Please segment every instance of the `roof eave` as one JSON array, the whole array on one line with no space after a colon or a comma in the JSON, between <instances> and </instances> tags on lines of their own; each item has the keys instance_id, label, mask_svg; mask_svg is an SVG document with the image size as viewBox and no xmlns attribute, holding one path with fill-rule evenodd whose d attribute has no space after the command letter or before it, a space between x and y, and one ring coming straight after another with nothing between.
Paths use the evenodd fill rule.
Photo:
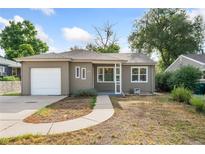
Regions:
<instances>
[{"instance_id":1,"label":"roof eave","mask_svg":"<svg viewBox=\"0 0 205 154\"><path fill-rule=\"evenodd\" d=\"M125 63L122 65L145 65L143 66L150 65L156 65L156 63L139 63L135 62L137 63Z\"/></svg>"},{"instance_id":2,"label":"roof eave","mask_svg":"<svg viewBox=\"0 0 205 154\"><path fill-rule=\"evenodd\" d=\"M24 58L26 59L22 58L24 59L17 59L15 60L19 62L28 61L69 61L72 59L64 58L30 58L28 59Z\"/></svg>"}]
</instances>

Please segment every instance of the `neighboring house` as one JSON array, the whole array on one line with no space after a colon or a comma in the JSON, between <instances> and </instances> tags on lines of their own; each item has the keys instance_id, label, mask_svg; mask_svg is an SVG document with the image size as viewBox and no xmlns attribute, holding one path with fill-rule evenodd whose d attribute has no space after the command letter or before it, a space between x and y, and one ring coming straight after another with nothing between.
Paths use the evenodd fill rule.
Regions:
<instances>
[{"instance_id":1,"label":"neighboring house","mask_svg":"<svg viewBox=\"0 0 205 154\"><path fill-rule=\"evenodd\" d=\"M21 64L17 62L10 60L9 60L5 58L0 56L0 77L5 76L13 76L20 77L21 73Z\"/></svg>"},{"instance_id":2,"label":"neighboring house","mask_svg":"<svg viewBox=\"0 0 205 154\"><path fill-rule=\"evenodd\" d=\"M205 82L205 54L189 54L185 55L180 55L165 71L165 72L170 71L174 71L178 69L183 66L193 66L200 69L201 70L203 74L202 73L202 78L200 80L201 82Z\"/></svg>"},{"instance_id":3,"label":"neighboring house","mask_svg":"<svg viewBox=\"0 0 205 154\"><path fill-rule=\"evenodd\" d=\"M117 94L128 93L135 88L139 88L142 93L153 93L155 89L155 62L145 55L141 54L133 53L98 53L85 50L78 50L74 51L59 53L50 53L44 54L21 58L17 59L22 63L22 95L69 95L81 89L85 89L94 88L99 92L106 92L113 93Z\"/></svg>"}]
</instances>

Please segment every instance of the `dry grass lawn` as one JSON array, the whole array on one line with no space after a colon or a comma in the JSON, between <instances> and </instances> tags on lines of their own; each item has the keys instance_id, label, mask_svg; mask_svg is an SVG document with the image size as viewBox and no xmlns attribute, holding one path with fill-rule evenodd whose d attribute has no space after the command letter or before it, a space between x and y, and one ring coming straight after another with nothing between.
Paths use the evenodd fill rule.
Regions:
<instances>
[{"instance_id":1,"label":"dry grass lawn","mask_svg":"<svg viewBox=\"0 0 205 154\"><path fill-rule=\"evenodd\" d=\"M73 119L89 114L92 110L91 105L92 98L80 98L82 97L76 98L68 97L55 103L47 106L41 109L32 115L23 120L25 121L23 122L34 123L44 123L57 122L66 120Z\"/></svg>"},{"instance_id":2,"label":"dry grass lawn","mask_svg":"<svg viewBox=\"0 0 205 154\"><path fill-rule=\"evenodd\" d=\"M93 127L73 132L55 135L37 136L30 136L6 139L1 139L1 143L6 144L205 144L205 115L201 113L197 113L191 106L173 102L168 99L168 95L164 95L160 96L128 96L125 98L115 97L111 97L115 110L114 116L108 120L100 124Z\"/></svg>"}]
</instances>

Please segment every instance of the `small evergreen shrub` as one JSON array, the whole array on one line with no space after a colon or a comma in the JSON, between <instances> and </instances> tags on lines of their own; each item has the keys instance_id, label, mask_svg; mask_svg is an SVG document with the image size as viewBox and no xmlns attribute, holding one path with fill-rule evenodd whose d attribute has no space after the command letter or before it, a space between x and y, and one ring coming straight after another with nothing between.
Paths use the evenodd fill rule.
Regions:
<instances>
[{"instance_id":1,"label":"small evergreen shrub","mask_svg":"<svg viewBox=\"0 0 205 154\"><path fill-rule=\"evenodd\" d=\"M205 111L205 104L204 100L198 97L192 97L192 100L191 98L190 102L194 107L195 105L196 111L202 112L203 111Z\"/></svg>"},{"instance_id":2,"label":"small evergreen shrub","mask_svg":"<svg viewBox=\"0 0 205 154\"><path fill-rule=\"evenodd\" d=\"M1 78L1 81L19 81L21 79L19 77L11 76L5 76Z\"/></svg>"},{"instance_id":3,"label":"small evergreen shrub","mask_svg":"<svg viewBox=\"0 0 205 154\"><path fill-rule=\"evenodd\" d=\"M75 97L80 96L97 96L97 91L94 89L81 89L77 91L74 93L74 96L77 96Z\"/></svg>"},{"instance_id":4,"label":"small evergreen shrub","mask_svg":"<svg viewBox=\"0 0 205 154\"><path fill-rule=\"evenodd\" d=\"M190 100L192 96L192 91L189 90L189 89L182 87L177 87L179 88L174 88L171 93L172 99L179 102L183 102L189 104Z\"/></svg>"},{"instance_id":5,"label":"small evergreen shrub","mask_svg":"<svg viewBox=\"0 0 205 154\"><path fill-rule=\"evenodd\" d=\"M90 104L91 108L93 109L95 107L96 103L96 96L94 96L91 101Z\"/></svg>"}]
</instances>

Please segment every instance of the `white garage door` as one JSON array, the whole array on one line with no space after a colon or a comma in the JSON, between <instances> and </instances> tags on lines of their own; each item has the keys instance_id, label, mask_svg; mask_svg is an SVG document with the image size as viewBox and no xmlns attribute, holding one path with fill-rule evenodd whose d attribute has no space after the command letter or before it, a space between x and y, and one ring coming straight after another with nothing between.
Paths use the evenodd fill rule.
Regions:
<instances>
[{"instance_id":1,"label":"white garage door","mask_svg":"<svg viewBox=\"0 0 205 154\"><path fill-rule=\"evenodd\" d=\"M60 95L61 93L61 69L59 68L31 68L31 95Z\"/></svg>"}]
</instances>

